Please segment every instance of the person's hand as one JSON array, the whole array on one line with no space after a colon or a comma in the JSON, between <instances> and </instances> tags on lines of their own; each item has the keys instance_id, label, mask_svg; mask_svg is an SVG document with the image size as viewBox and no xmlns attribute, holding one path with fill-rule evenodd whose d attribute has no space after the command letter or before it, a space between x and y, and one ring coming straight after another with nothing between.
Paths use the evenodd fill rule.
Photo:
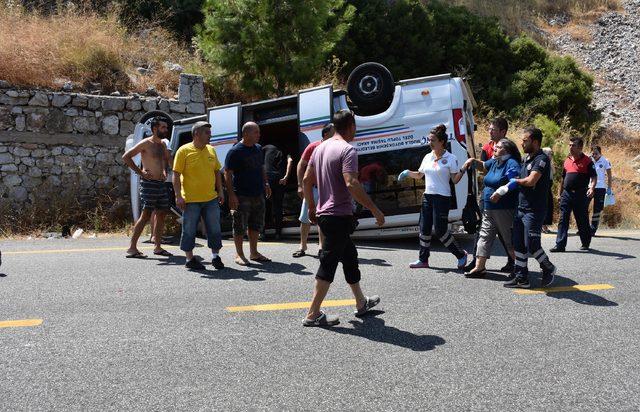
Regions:
<instances>
[{"instance_id":1,"label":"person's hand","mask_svg":"<svg viewBox=\"0 0 640 412\"><path fill-rule=\"evenodd\" d=\"M238 204L239 204L237 196L233 193L231 193L230 195L229 193L228 205L230 210L237 210L238 208Z\"/></svg>"},{"instance_id":2,"label":"person's hand","mask_svg":"<svg viewBox=\"0 0 640 412\"><path fill-rule=\"evenodd\" d=\"M268 185L265 186L265 191L266 199L270 199L272 194L272 191L270 186Z\"/></svg>"},{"instance_id":3,"label":"person's hand","mask_svg":"<svg viewBox=\"0 0 640 412\"><path fill-rule=\"evenodd\" d=\"M176 196L176 205L180 210L184 211L186 207L186 203L183 197L181 196Z\"/></svg>"},{"instance_id":4,"label":"person's hand","mask_svg":"<svg viewBox=\"0 0 640 412\"><path fill-rule=\"evenodd\" d=\"M608 187L606 193L607 195L611 195L613 194L612 189L611 187Z\"/></svg>"},{"instance_id":5,"label":"person's hand","mask_svg":"<svg viewBox=\"0 0 640 412\"><path fill-rule=\"evenodd\" d=\"M502 196L499 193L495 192L494 192L490 198L490 200L492 203L496 203L500 200Z\"/></svg>"},{"instance_id":6,"label":"person's hand","mask_svg":"<svg viewBox=\"0 0 640 412\"><path fill-rule=\"evenodd\" d=\"M304 195L303 188L302 186L298 186L297 193L300 199L304 199Z\"/></svg>"},{"instance_id":7,"label":"person's hand","mask_svg":"<svg viewBox=\"0 0 640 412\"><path fill-rule=\"evenodd\" d=\"M591 199L592 197L593 199L594 193L594 189L590 187L587 192L587 197Z\"/></svg>"},{"instance_id":8,"label":"person's hand","mask_svg":"<svg viewBox=\"0 0 640 412\"><path fill-rule=\"evenodd\" d=\"M288 178L286 176L284 177L278 181L279 184L283 186L285 186L287 182Z\"/></svg>"},{"instance_id":9,"label":"person's hand","mask_svg":"<svg viewBox=\"0 0 640 412\"><path fill-rule=\"evenodd\" d=\"M166 181L167 177L167 173L166 170L163 170L162 173L162 180L165 181Z\"/></svg>"},{"instance_id":10,"label":"person's hand","mask_svg":"<svg viewBox=\"0 0 640 412\"><path fill-rule=\"evenodd\" d=\"M225 202L225 198L223 194L221 193L219 193L218 200L220 205L223 205Z\"/></svg>"},{"instance_id":11,"label":"person's hand","mask_svg":"<svg viewBox=\"0 0 640 412\"><path fill-rule=\"evenodd\" d=\"M470 158L466 160L461 169L464 170L468 170L469 168L473 163L475 159L474 158Z\"/></svg>"},{"instance_id":12,"label":"person's hand","mask_svg":"<svg viewBox=\"0 0 640 412\"><path fill-rule=\"evenodd\" d=\"M316 223L317 225L317 219L315 207L311 208L311 206L308 210L308 216L311 223L315 225Z\"/></svg>"},{"instance_id":13,"label":"person's hand","mask_svg":"<svg viewBox=\"0 0 640 412\"><path fill-rule=\"evenodd\" d=\"M401 181L405 179L409 176L410 171L407 169L398 174L397 181Z\"/></svg>"},{"instance_id":14,"label":"person's hand","mask_svg":"<svg viewBox=\"0 0 640 412\"><path fill-rule=\"evenodd\" d=\"M148 180L152 180L153 177L151 173L147 170L145 170L143 169L141 173L141 177Z\"/></svg>"},{"instance_id":15,"label":"person's hand","mask_svg":"<svg viewBox=\"0 0 640 412\"><path fill-rule=\"evenodd\" d=\"M377 226L382 227L385 223L385 217L383 213L378 209L376 207L376 210L372 212L373 216L375 217Z\"/></svg>"}]
</instances>

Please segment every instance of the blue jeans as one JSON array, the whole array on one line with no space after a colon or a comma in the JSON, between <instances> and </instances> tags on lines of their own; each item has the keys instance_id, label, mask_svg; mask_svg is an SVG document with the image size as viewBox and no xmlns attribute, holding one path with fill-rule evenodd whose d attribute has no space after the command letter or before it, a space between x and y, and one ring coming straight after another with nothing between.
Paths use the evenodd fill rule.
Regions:
<instances>
[{"instance_id":1,"label":"blue jeans","mask_svg":"<svg viewBox=\"0 0 640 412\"><path fill-rule=\"evenodd\" d=\"M218 198L205 202L194 202L186 203L186 207L183 213L182 232L180 245L180 249L186 252L192 251L195 246L195 242L197 227L201 216L204 220L208 245L208 247L215 251L219 251L222 247L222 243L220 221L220 207Z\"/></svg>"}]
</instances>

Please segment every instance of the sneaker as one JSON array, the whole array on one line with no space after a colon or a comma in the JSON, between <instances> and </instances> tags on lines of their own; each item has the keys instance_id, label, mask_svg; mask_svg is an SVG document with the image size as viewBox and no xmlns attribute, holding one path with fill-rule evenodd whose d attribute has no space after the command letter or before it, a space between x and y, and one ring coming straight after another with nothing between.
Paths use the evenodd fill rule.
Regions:
<instances>
[{"instance_id":1,"label":"sneaker","mask_svg":"<svg viewBox=\"0 0 640 412\"><path fill-rule=\"evenodd\" d=\"M590 248L590 247L585 245L581 245L580 250L584 251L588 251Z\"/></svg>"},{"instance_id":2,"label":"sneaker","mask_svg":"<svg viewBox=\"0 0 640 412\"><path fill-rule=\"evenodd\" d=\"M370 297L366 297L366 301L364 307L358 309L354 312L355 316L359 317L364 315L371 309L380 303L380 297L377 295L375 295Z\"/></svg>"},{"instance_id":3,"label":"sneaker","mask_svg":"<svg viewBox=\"0 0 640 412\"><path fill-rule=\"evenodd\" d=\"M554 281L557 270L556 266L552 264L549 262L547 266L543 268L542 272L541 287L546 287L550 286L553 282Z\"/></svg>"},{"instance_id":4,"label":"sneaker","mask_svg":"<svg viewBox=\"0 0 640 412\"><path fill-rule=\"evenodd\" d=\"M557 245L550 249L550 252L557 253L565 252L565 248L559 247Z\"/></svg>"},{"instance_id":5,"label":"sneaker","mask_svg":"<svg viewBox=\"0 0 640 412\"><path fill-rule=\"evenodd\" d=\"M339 318L336 316L329 316L322 312L317 318L313 319L309 319L305 318L302 324L306 327L314 327L331 326L339 324Z\"/></svg>"},{"instance_id":6,"label":"sneaker","mask_svg":"<svg viewBox=\"0 0 640 412\"><path fill-rule=\"evenodd\" d=\"M417 260L409 265L409 267L413 269L422 268L429 268L429 266L428 261L423 262L419 260Z\"/></svg>"},{"instance_id":7,"label":"sneaker","mask_svg":"<svg viewBox=\"0 0 640 412\"><path fill-rule=\"evenodd\" d=\"M530 288L530 284L527 277L521 276L516 276L511 280L503 284L504 287L509 288L517 288L526 289Z\"/></svg>"},{"instance_id":8,"label":"sneaker","mask_svg":"<svg viewBox=\"0 0 640 412\"><path fill-rule=\"evenodd\" d=\"M212 264L215 269L220 270L224 268L225 266L222 261L219 255L217 257L212 259Z\"/></svg>"},{"instance_id":9,"label":"sneaker","mask_svg":"<svg viewBox=\"0 0 640 412\"><path fill-rule=\"evenodd\" d=\"M512 273L514 270L515 269L514 262L510 261L508 261L507 264L500 269L500 272L505 273Z\"/></svg>"},{"instance_id":10,"label":"sneaker","mask_svg":"<svg viewBox=\"0 0 640 412\"><path fill-rule=\"evenodd\" d=\"M195 257L194 257L188 261L185 266L189 269L194 270L204 270L205 266Z\"/></svg>"},{"instance_id":11,"label":"sneaker","mask_svg":"<svg viewBox=\"0 0 640 412\"><path fill-rule=\"evenodd\" d=\"M458 259L457 262L457 268L460 269L464 269L467 264L468 256L468 254L465 250L464 252L464 256Z\"/></svg>"}]
</instances>

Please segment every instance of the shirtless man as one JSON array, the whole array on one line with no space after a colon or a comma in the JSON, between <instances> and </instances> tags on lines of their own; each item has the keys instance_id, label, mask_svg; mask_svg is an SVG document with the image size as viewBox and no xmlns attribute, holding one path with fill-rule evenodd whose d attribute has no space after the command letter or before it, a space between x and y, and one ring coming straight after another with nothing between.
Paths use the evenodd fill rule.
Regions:
<instances>
[{"instance_id":1,"label":"shirtless man","mask_svg":"<svg viewBox=\"0 0 640 412\"><path fill-rule=\"evenodd\" d=\"M169 165L170 154L162 140L169 136L168 122L163 118L159 117L152 120L151 125L152 136L144 139L124 154L122 158L126 165L141 177L140 182L140 196L143 208L140 218L135 224L129 249L126 254L126 258L144 258L148 257L138 250L137 243L142 231L154 212L156 217L153 236L155 246L153 255L170 256L172 255L161 247L162 234L164 226L164 219L170 206L169 196L164 183L167 176L167 169ZM141 155L142 169L134 163L133 157L139 154Z\"/></svg>"}]
</instances>

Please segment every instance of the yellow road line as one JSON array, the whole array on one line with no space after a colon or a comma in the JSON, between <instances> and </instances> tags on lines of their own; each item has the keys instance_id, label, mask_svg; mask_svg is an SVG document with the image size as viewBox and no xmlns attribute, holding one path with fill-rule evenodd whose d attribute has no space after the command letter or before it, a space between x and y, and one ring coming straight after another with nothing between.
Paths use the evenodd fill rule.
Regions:
<instances>
[{"instance_id":1,"label":"yellow road line","mask_svg":"<svg viewBox=\"0 0 640 412\"><path fill-rule=\"evenodd\" d=\"M21 327L39 326L43 323L43 319L25 319L23 320L0 321L0 328Z\"/></svg>"},{"instance_id":2,"label":"yellow road line","mask_svg":"<svg viewBox=\"0 0 640 412\"><path fill-rule=\"evenodd\" d=\"M309 308L312 302L291 302L289 303L263 304L259 305L243 306L234 306L225 308L230 312L259 311L274 311L279 310L302 309ZM355 306L355 299L346 299L344 300L328 300L323 302L322 306L325 307L350 306Z\"/></svg>"},{"instance_id":3,"label":"yellow road line","mask_svg":"<svg viewBox=\"0 0 640 412\"><path fill-rule=\"evenodd\" d=\"M515 293L523 295L540 294L548 293L567 292L583 291L602 290L613 289L614 287L608 284L594 284L590 285L579 285L565 286L544 288L528 289L515 289Z\"/></svg>"}]
</instances>

